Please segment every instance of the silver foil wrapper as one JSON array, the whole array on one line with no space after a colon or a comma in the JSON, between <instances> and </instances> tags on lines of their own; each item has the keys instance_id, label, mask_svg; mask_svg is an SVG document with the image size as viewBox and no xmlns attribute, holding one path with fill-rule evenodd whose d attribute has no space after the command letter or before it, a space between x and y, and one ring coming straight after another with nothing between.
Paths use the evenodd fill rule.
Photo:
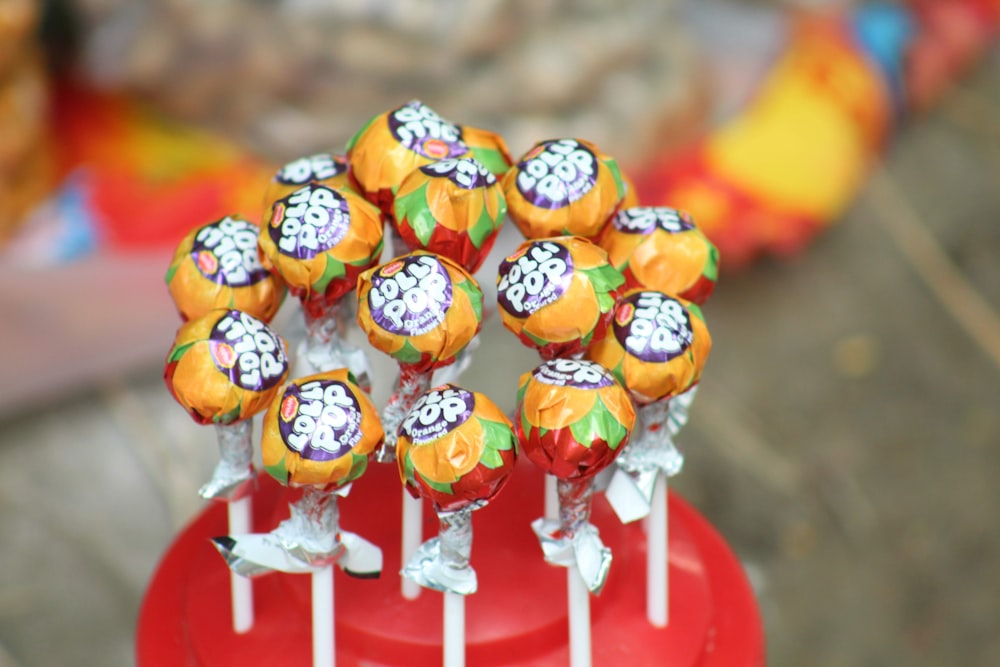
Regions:
<instances>
[{"instance_id":1,"label":"silver foil wrapper","mask_svg":"<svg viewBox=\"0 0 1000 667\"><path fill-rule=\"evenodd\" d=\"M434 590L464 595L475 593L477 589L477 576L470 563L472 540L472 507L457 511L438 514L440 525L438 536L422 544L401 571L402 575L422 586Z\"/></svg>"},{"instance_id":2,"label":"silver foil wrapper","mask_svg":"<svg viewBox=\"0 0 1000 667\"><path fill-rule=\"evenodd\" d=\"M417 372L405 366L401 366L395 389L382 412L381 419L385 435L384 443L376 452L375 457L379 463L390 463L395 461L397 432L405 417L420 396L431 387L432 373L426 372Z\"/></svg>"},{"instance_id":3,"label":"silver foil wrapper","mask_svg":"<svg viewBox=\"0 0 1000 667\"><path fill-rule=\"evenodd\" d=\"M589 521L593 491L593 480L557 480L557 491L559 506L559 521L541 518L532 522L532 528L538 538L546 561L551 564L566 567L576 566L588 589L595 594L599 594L605 584L612 560L612 552L600 541L599 531Z\"/></svg>"},{"instance_id":4,"label":"silver foil wrapper","mask_svg":"<svg viewBox=\"0 0 1000 667\"><path fill-rule=\"evenodd\" d=\"M292 375L296 378L346 367L353 374L358 385L367 393L371 393L371 375L370 366L364 350L347 342L345 334L353 320L351 299L345 299L330 306L318 317L314 317L304 308L306 338L298 345L295 363Z\"/></svg>"},{"instance_id":5,"label":"silver foil wrapper","mask_svg":"<svg viewBox=\"0 0 1000 667\"><path fill-rule=\"evenodd\" d=\"M273 571L292 573L311 572L335 563L350 575L363 578L379 577L382 567L382 550L356 534L339 530L338 495L346 495L350 485L333 491L315 487L305 487L301 500L290 505L290 517L269 533L228 536L213 538L213 543L225 560L232 571L244 576L254 576Z\"/></svg>"},{"instance_id":6,"label":"silver foil wrapper","mask_svg":"<svg viewBox=\"0 0 1000 667\"><path fill-rule=\"evenodd\" d=\"M615 513L624 524L643 518L649 514L657 476L662 474L669 478L679 473L683 466L684 458L673 442L673 438L687 422L690 407L697 390L697 385L678 395L639 407L637 411L638 425L628 446L616 460L616 466L607 487L606 496Z\"/></svg>"},{"instance_id":7,"label":"silver foil wrapper","mask_svg":"<svg viewBox=\"0 0 1000 667\"><path fill-rule=\"evenodd\" d=\"M211 479L199 489L199 494L202 498L210 500L237 500L253 492L255 485L255 476L253 464L252 418L237 422L216 425L217 440L221 459L214 469Z\"/></svg>"}]
</instances>

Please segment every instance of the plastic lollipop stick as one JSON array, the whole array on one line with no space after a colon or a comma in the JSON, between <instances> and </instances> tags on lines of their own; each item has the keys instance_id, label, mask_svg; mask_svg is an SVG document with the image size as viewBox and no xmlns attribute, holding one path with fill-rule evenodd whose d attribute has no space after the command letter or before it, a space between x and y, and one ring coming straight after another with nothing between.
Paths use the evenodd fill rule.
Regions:
<instances>
[{"instance_id":1,"label":"plastic lollipop stick","mask_svg":"<svg viewBox=\"0 0 1000 667\"><path fill-rule=\"evenodd\" d=\"M569 629L570 667L590 667L592 663L590 603L588 588L576 566L570 566L567 570L567 596L569 619Z\"/></svg>"},{"instance_id":2,"label":"plastic lollipop stick","mask_svg":"<svg viewBox=\"0 0 1000 667\"><path fill-rule=\"evenodd\" d=\"M254 610L252 584L249 579L230 571L233 629L238 634L244 634L252 628L254 621ZM230 500L227 505L228 527L230 534L248 533L251 529L252 499L250 494L236 500Z\"/></svg>"},{"instance_id":3,"label":"plastic lollipop stick","mask_svg":"<svg viewBox=\"0 0 1000 667\"><path fill-rule=\"evenodd\" d=\"M299 346L294 372L296 378L341 368L348 368L361 388L367 393L371 392L370 366L364 350L348 343L344 337L350 317L349 308L343 301L328 305L325 309L304 308L306 337Z\"/></svg>"},{"instance_id":4,"label":"plastic lollipop stick","mask_svg":"<svg viewBox=\"0 0 1000 667\"><path fill-rule=\"evenodd\" d=\"M558 479L553 475L545 474L544 501L544 516L546 519L557 520L559 516L559 502L557 490L557 485Z\"/></svg>"},{"instance_id":5,"label":"plastic lollipop stick","mask_svg":"<svg viewBox=\"0 0 1000 667\"><path fill-rule=\"evenodd\" d=\"M418 550L422 541L422 529L423 501L419 498L414 498L404 492L401 497L403 506L402 517L401 562L407 563ZM420 594L421 586L411 579L405 577L401 578L401 592L404 598L411 600L416 599Z\"/></svg>"},{"instance_id":6,"label":"plastic lollipop stick","mask_svg":"<svg viewBox=\"0 0 1000 667\"><path fill-rule=\"evenodd\" d=\"M199 495L205 499L238 499L252 492L252 482L254 478L252 434L252 420L248 419L228 424L216 424L217 441L220 454L220 459L213 471L211 479L199 489Z\"/></svg>"},{"instance_id":7,"label":"plastic lollipop stick","mask_svg":"<svg viewBox=\"0 0 1000 667\"><path fill-rule=\"evenodd\" d=\"M311 578L313 667L334 667L335 663L334 636L335 620L334 607L334 581L332 564L312 572Z\"/></svg>"},{"instance_id":8,"label":"plastic lollipop stick","mask_svg":"<svg viewBox=\"0 0 1000 667\"><path fill-rule=\"evenodd\" d=\"M652 510L649 516L647 536L647 587L646 600L647 620L655 627L666 627L669 622L669 583L668 572L669 562L668 539L669 531L667 497L667 477L661 474L657 476L653 497Z\"/></svg>"},{"instance_id":9,"label":"plastic lollipop stick","mask_svg":"<svg viewBox=\"0 0 1000 667\"><path fill-rule=\"evenodd\" d=\"M444 592L443 650L444 654L443 661L444 667L465 667L465 595L448 592Z\"/></svg>"}]
</instances>

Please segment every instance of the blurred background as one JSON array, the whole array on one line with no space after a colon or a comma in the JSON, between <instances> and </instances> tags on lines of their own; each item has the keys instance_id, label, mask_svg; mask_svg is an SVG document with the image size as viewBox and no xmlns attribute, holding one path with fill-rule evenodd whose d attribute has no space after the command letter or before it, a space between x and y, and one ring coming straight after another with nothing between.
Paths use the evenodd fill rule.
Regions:
<instances>
[{"instance_id":1,"label":"blurred background","mask_svg":"<svg viewBox=\"0 0 1000 667\"><path fill-rule=\"evenodd\" d=\"M517 158L537 140L565 135L589 139L620 161L645 203L687 208L722 250L723 273L705 310L715 346L688 427L678 439L688 463L674 484L727 538L758 592L772 665L1000 665L1000 540L995 513L1000 504L1000 264L1000 54L995 45L1000 3L990 0L881 2L744 0L480 0L0 0L0 605L0 666L132 665L135 618L147 582L168 543L203 505L195 492L217 459L213 430L196 426L162 386L162 362L179 322L162 280L174 246L189 228L232 212L259 219L263 188L282 161L322 150L339 151L368 118L416 96L450 120L499 131ZM477 357L464 380L510 409L517 375L537 363L493 318L483 336L504 363ZM495 250L497 258L520 240L509 225ZM278 326L294 329L299 319L285 304ZM392 378L391 366L372 352L382 379ZM480 274L491 283L496 260Z\"/></svg>"}]
</instances>

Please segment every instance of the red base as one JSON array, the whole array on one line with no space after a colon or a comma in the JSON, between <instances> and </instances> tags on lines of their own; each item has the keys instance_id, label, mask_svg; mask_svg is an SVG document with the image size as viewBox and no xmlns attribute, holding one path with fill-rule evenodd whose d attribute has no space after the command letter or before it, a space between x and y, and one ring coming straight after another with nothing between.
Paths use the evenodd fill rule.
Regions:
<instances>
[{"instance_id":1,"label":"red base","mask_svg":"<svg viewBox=\"0 0 1000 667\"><path fill-rule=\"evenodd\" d=\"M681 499L672 495L669 501L670 535L670 626L664 630L651 627L645 619L645 539L641 524L621 526L602 497L595 499L592 518L615 557L602 595L591 600L594 665L705 667L756 667L764 664L764 645L759 611L740 565L715 531ZM207 538L226 534L226 509L219 503L208 508L175 541L159 566L143 602L138 624L137 657L138 667L186 666L311 665L309 576L273 574L254 580L256 625L244 636L232 632L228 569ZM565 569L546 565L529 523L542 514L543 482L539 469L520 464L508 488L488 507L475 513L472 565L478 573L479 591L466 599L467 662L478 667L509 665L537 667L569 664ZM442 664L442 595L425 589L416 601L407 601L399 594L401 490L394 466L373 465L341 504L342 526L383 547L385 571L379 580L358 580L337 571L335 585L337 663L339 667L417 666ZM287 502L295 496L265 477L253 499L255 531L268 531L287 515ZM425 504L424 539L436 534L438 520Z\"/></svg>"}]
</instances>

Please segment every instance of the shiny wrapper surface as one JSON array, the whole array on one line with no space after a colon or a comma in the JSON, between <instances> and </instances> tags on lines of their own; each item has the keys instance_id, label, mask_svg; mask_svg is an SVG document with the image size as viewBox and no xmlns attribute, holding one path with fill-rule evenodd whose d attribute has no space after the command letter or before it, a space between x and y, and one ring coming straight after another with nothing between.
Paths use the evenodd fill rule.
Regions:
<instances>
[{"instance_id":1,"label":"shiny wrapper surface","mask_svg":"<svg viewBox=\"0 0 1000 667\"><path fill-rule=\"evenodd\" d=\"M591 143L580 139L557 139L539 142L503 176L502 185L507 199L509 215L525 237L529 239L568 235L574 235L591 238L599 233L619 206L626 192L620 170L615 160L602 153Z\"/></svg>"},{"instance_id":2,"label":"shiny wrapper surface","mask_svg":"<svg viewBox=\"0 0 1000 667\"><path fill-rule=\"evenodd\" d=\"M588 479L610 464L627 444L636 419L634 406L626 391L606 369L594 362L557 359L542 364L532 371L521 376L518 393L517 419L514 428L525 455L544 470L560 479Z\"/></svg>"},{"instance_id":3,"label":"shiny wrapper surface","mask_svg":"<svg viewBox=\"0 0 1000 667\"><path fill-rule=\"evenodd\" d=\"M475 272L485 259L493 245L507 209L502 189L494 175L473 157L435 162L415 169L403 181L396 193L393 209L393 222L398 233L411 250L422 249L442 255L454 260L471 272Z\"/></svg>"},{"instance_id":4,"label":"shiny wrapper surface","mask_svg":"<svg viewBox=\"0 0 1000 667\"><path fill-rule=\"evenodd\" d=\"M702 305L713 292L718 275L719 253L686 212L664 207L633 207L619 211L597 239L597 243L608 252L610 262L624 274L627 287L657 290Z\"/></svg>"},{"instance_id":5,"label":"shiny wrapper surface","mask_svg":"<svg viewBox=\"0 0 1000 667\"><path fill-rule=\"evenodd\" d=\"M508 147L501 136L491 131L470 126L464 124L461 128L463 142L468 145L474 157L492 173L499 178L509 170L513 163Z\"/></svg>"},{"instance_id":6,"label":"shiny wrapper surface","mask_svg":"<svg viewBox=\"0 0 1000 667\"><path fill-rule=\"evenodd\" d=\"M274 175L265 192L263 220L269 218L274 202L291 194L305 185L312 183L321 184L333 189L355 189L349 177L348 162L346 156L329 153L318 153L293 160L283 165Z\"/></svg>"},{"instance_id":7,"label":"shiny wrapper surface","mask_svg":"<svg viewBox=\"0 0 1000 667\"><path fill-rule=\"evenodd\" d=\"M466 270L450 259L422 251L415 251L361 274L357 287L358 303L357 321L373 346L417 371L428 371L454 362L456 356L472 339L482 326L482 292L477 282Z\"/></svg>"},{"instance_id":8,"label":"shiny wrapper surface","mask_svg":"<svg viewBox=\"0 0 1000 667\"><path fill-rule=\"evenodd\" d=\"M617 304L610 331L587 350L587 358L597 362L609 369L628 390L637 403L644 404L675 396L687 390L699 381L705 363L711 350L712 342L700 308L693 303L652 290L633 290L626 293Z\"/></svg>"},{"instance_id":9,"label":"shiny wrapper surface","mask_svg":"<svg viewBox=\"0 0 1000 667\"><path fill-rule=\"evenodd\" d=\"M356 284L358 275L378 262L382 249L384 225L379 211L361 197L349 191L333 190L323 185L311 183L276 201L273 206L269 221L262 226L259 238L260 255L264 266L276 273L287 283L290 291L301 299L305 308L320 310L352 290Z\"/></svg>"},{"instance_id":10,"label":"shiny wrapper surface","mask_svg":"<svg viewBox=\"0 0 1000 667\"><path fill-rule=\"evenodd\" d=\"M499 408L485 395L449 384L433 388L419 397L398 429L396 458L401 478L412 495L426 497L432 501L439 512L449 512L485 506L507 482L517 457L517 442L511 423Z\"/></svg>"},{"instance_id":11,"label":"shiny wrapper surface","mask_svg":"<svg viewBox=\"0 0 1000 667\"><path fill-rule=\"evenodd\" d=\"M418 100L414 100L374 117L348 142L347 151L351 175L367 199L378 206L388 215L392 212L393 193L407 175L416 168L441 160L474 156L469 146L462 141L462 128L445 119Z\"/></svg>"},{"instance_id":12,"label":"shiny wrapper surface","mask_svg":"<svg viewBox=\"0 0 1000 667\"><path fill-rule=\"evenodd\" d=\"M384 433L375 407L345 368L297 379L283 386L272 401L264 418L262 437L262 455L265 468L280 484L295 486L342 486L351 482L364 473L370 456L383 439Z\"/></svg>"},{"instance_id":13,"label":"shiny wrapper surface","mask_svg":"<svg viewBox=\"0 0 1000 667\"><path fill-rule=\"evenodd\" d=\"M190 320L218 308L235 308L267 322L272 319L282 302L286 292L284 284L263 267L259 258L257 242L259 227L236 216L229 216L192 230L179 243L165 277L166 285L183 320Z\"/></svg>"},{"instance_id":14,"label":"shiny wrapper surface","mask_svg":"<svg viewBox=\"0 0 1000 667\"><path fill-rule=\"evenodd\" d=\"M537 348L544 358L564 357L581 352L595 340L603 336L610 321L623 279L620 273L610 264L604 251L585 239L577 237L558 237L544 240L527 241L501 262L498 273L497 286L498 309L503 323L526 345Z\"/></svg>"},{"instance_id":15,"label":"shiny wrapper surface","mask_svg":"<svg viewBox=\"0 0 1000 667\"><path fill-rule=\"evenodd\" d=\"M286 343L257 318L234 309L218 309L185 323L178 331L166 361L164 379L172 395L198 423L228 424L248 418L264 409L288 375L288 361Z\"/></svg>"}]
</instances>

